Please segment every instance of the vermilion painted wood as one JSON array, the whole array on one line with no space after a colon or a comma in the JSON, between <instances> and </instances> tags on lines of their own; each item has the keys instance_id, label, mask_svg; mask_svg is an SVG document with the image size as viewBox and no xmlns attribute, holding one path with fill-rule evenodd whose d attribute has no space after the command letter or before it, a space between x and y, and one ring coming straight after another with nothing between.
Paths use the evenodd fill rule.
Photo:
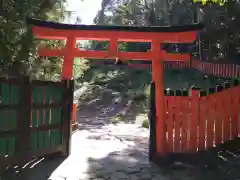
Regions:
<instances>
[{"instance_id":1,"label":"vermilion painted wood","mask_svg":"<svg viewBox=\"0 0 240 180\"><path fill-rule=\"evenodd\" d=\"M217 111L215 123L215 144L217 145L221 143L222 141L222 137L223 121L223 112L221 111L224 111L223 106L222 92L218 92L215 94L216 100L216 111Z\"/></svg>"},{"instance_id":2,"label":"vermilion painted wood","mask_svg":"<svg viewBox=\"0 0 240 180\"><path fill-rule=\"evenodd\" d=\"M164 93L163 76L163 71L164 69L161 57L162 57L162 53L161 49L159 50L160 44L161 43L157 40L153 40L151 49L152 53L151 60L152 58L152 78L155 83L155 87L156 109L156 115L157 119L156 124L156 145L157 153L161 154L162 156L166 155L166 130L165 121L164 117L165 117L164 97ZM159 51L160 51L160 57L159 55Z\"/></svg>"},{"instance_id":3,"label":"vermilion painted wood","mask_svg":"<svg viewBox=\"0 0 240 180\"><path fill-rule=\"evenodd\" d=\"M181 142L182 148L181 146L182 152L183 152L189 149L188 137L189 125L188 127L189 117L188 119L189 113L189 97L187 96L188 97L183 97L181 106L182 114L182 125L181 130L182 128L181 137Z\"/></svg>"},{"instance_id":4,"label":"vermilion painted wood","mask_svg":"<svg viewBox=\"0 0 240 180\"><path fill-rule=\"evenodd\" d=\"M168 106L167 113L168 111L167 127L168 136L167 141L167 148L168 152L174 152L174 143L173 145L174 141L174 108L175 96L167 96L168 102Z\"/></svg>"},{"instance_id":5,"label":"vermilion painted wood","mask_svg":"<svg viewBox=\"0 0 240 180\"><path fill-rule=\"evenodd\" d=\"M206 114L207 106L206 108L207 102L206 104L207 99L206 101L206 96L204 96L200 98L199 106L200 104L199 111L199 125L198 142L198 150L205 150L205 143L206 127Z\"/></svg>"},{"instance_id":6,"label":"vermilion painted wood","mask_svg":"<svg viewBox=\"0 0 240 180\"><path fill-rule=\"evenodd\" d=\"M207 109L207 117L206 115L207 123L207 135L206 142L207 148L209 148L213 147L214 137L214 125L216 109L215 108L215 97L213 93L212 95L208 95L207 100L207 105L206 103Z\"/></svg>"},{"instance_id":7,"label":"vermilion painted wood","mask_svg":"<svg viewBox=\"0 0 240 180\"><path fill-rule=\"evenodd\" d=\"M151 61L150 56L151 56L151 52L119 52L112 50L109 51L111 52L103 51L97 51L91 50L85 51L74 48L73 53L73 54L75 57L79 57L95 59L114 59L117 57L122 60L144 60ZM66 49L46 49L42 48L38 50L38 54L41 56L54 57L60 56L64 56L70 52ZM162 57L164 61L182 61L184 62L190 60L190 55L188 54L171 54L164 51L163 50L163 55ZM160 52L159 55L160 57Z\"/></svg>"},{"instance_id":8,"label":"vermilion painted wood","mask_svg":"<svg viewBox=\"0 0 240 180\"><path fill-rule=\"evenodd\" d=\"M226 97L229 97L226 99L227 103L226 104L228 105L226 111L227 109L226 113L227 125L227 129L228 131L226 133L226 138L229 140L233 139L232 138L232 116L233 104L231 102L231 97L229 96L232 92L232 89L231 88L227 88L225 94L226 92ZM230 77L230 71L228 71L228 76ZM228 70L229 70L229 65L226 66L228 66Z\"/></svg>"},{"instance_id":9,"label":"vermilion painted wood","mask_svg":"<svg viewBox=\"0 0 240 180\"><path fill-rule=\"evenodd\" d=\"M198 120L199 106L199 91L196 90L192 90L191 100L191 104L190 127L190 151L197 151L197 141L198 137L197 132Z\"/></svg>"},{"instance_id":10,"label":"vermilion painted wood","mask_svg":"<svg viewBox=\"0 0 240 180\"><path fill-rule=\"evenodd\" d=\"M168 142L168 138L169 134L168 131L168 126L169 112L168 97L170 96L165 96L164 99L165 115L165 119L166 133L166 145L167 147ZM168 153L168 149L166 147L166 152Z\"/></svg>"},{"instance_id":11,"label":"vermilion painted wood","mask_svg":"<svg viewBox=\"0 0 240 180\"><path fill-rule=\"evenodd\" d=\"M64 29L66 28L60 29L61 28L56 29L47 27L33 26L32 29L34 35L39 38L54 39L62 39L67 40L66 49L64 50L42 50L38 53L42 55L53 56L64 56L64 60L62 74L62 79L71 79L72 77L73 61L75 56L81 57L102 59L107 59L118 58L122 60L136 59L141 60L152 60L152 78L155 83L156 91L156 118L157 116L156 125L156 145L157 153L164 155L166 152L166 134L165 117L163 77L163 61L166 60L171 60L170 61L178 59L181 61L189 60L189 56L184 55L179 56L175 55L170 55L162 51L159 44L168 42L181 43L193 42L196 38L196 31L182 32L138 32L122 31L100 30L93 30L95 31L78 29L76 30ZM83 39L106 40L110 41L110 48L109 52L85 51L76 48L76 39ZM152 42L151 52L141 53L117 52L116 41L125 41L148 42Z\"/></svg>"},{"instance_id":12,"label":"vermilion painted wood","mask_svg":"<svg viewBox=\"0 0 240 180\"><path fill-rule=\"evenodd\" d=\"M222 91L223 105L224 109L223 114L224 112L223 116L224 120L223 118L223 140L224 142L230 139L230 106L231 106L230 104L228 90L226 90L226 89Z\"/></svg>"},{"instance_id":13,"label":"vermilion painted wood","mask_svg":"<svg viewBox=\"0 0 240 180\"><path fill-rule=\"evenodd\" d=\"M133 42L133 41L138 42L151 42L151 40L158 39L159 41L173 43L186 43L193 42L196 38L196 31L182 32L178 32L174 33L170 32L140 32L108 31L98 31L76 30L64 30L54 29L42 27L32 26L32 30L34 34L37 38L48 39L56 39L58 40L65 39L70 35L74 36L79 39L88 40L108 40L117 38L118 41Z\"/></svg>"},{"instance_id":14,"label":"vermilion painted wood","mask_svg":"<svg viewBox=\"0 0 240 180\"><path fill-rule=\"evenodd\" d=\"M239 87L234 87L233 89L232 87L232 92L230 93L230 97L232 102L231 102L233 106L232 111L232 135L233 137L237 137L239 133L239 123L238 121L239 117L239 113L240 95L239 91L240 91Z\"/></svg>"},{"instance_id":15,"label":"vermilion painted wood","mask_svg":"<svg viewBox=\"0 0 240 180\"><path fill-rule=\"evenodd\" d=\"M73 67L74 60L75 56L74 51L76 44L76 37L72 36L69 35L69 36L66 43L66 47L67 55L64 56L64 59L62 69L62 78L63 80L72 79Z\"/></svg>"},{"instance_id":16,"label":"vermilion painted wood","mask_svg":"<svg viewBox=\"0 0 240 180\"><path fill-rule=\"evenodd\" d=\"M109 50L108 48L109 55L115 55L118 51L118 42L116 36L115 38L110 40L110 41Z\"/></svg>"},{"instance_id":17,"label":"vermilion painted wood","mask_svg":"<svg viewBox=\"0 0 240 180\"><path fill-rule=\"evenodd\" d=\"M181 117L180 112L181 114L181 109L180 109L181 107L182 97L178 96L175 96L175 109L174 114L175 118L173 119L175 119L174 124L175 129L174 144L174 152L181 152L180 135L181 123L180 125L181 121Z\"/></svg>"}]
</instances>

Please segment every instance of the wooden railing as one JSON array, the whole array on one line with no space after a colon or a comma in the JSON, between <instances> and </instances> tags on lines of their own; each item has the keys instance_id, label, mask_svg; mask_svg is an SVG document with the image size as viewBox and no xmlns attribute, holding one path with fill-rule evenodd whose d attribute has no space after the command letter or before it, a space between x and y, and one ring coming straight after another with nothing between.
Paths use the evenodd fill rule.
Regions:
<instances>
[{"instance_id":1,"label":"wooden railing","mask_svg":"<svg viewBox=\"0 0 240 180\"><path fill-rule=\"evenodd\" d=\"M210 89L206 91L202 90L180 91L172 91L170 90L165 92L165 118L167 129L166 135L167 151L176 153L181 152L194 152L208 149L239 136L240 131L238 119L240 118L240 86L236 83L226 83L225 87L219 86Z\"/></svg>"},{"instance_id":2,"label":"wooden railing","mask_svg":"<svg viewBox=\"0 0 240 180\"><path fill-rule=\"evenodd\" d=\"M169 69L189 69L191 68L196 69L204 73L217 76L224 77L240 77L240 65L232 64L231 64L212 63L194 59L188 62L165 62L164 64L164 68ZM136 68L151 68L151 64L129 64L129 66Z\"/></svg>"}]
</instances>

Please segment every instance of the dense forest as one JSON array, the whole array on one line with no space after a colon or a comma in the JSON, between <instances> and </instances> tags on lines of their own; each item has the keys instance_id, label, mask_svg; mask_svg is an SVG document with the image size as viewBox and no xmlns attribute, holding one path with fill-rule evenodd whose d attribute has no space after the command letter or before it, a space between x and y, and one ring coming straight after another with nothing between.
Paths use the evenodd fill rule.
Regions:
<instances>
[{"instance_id":1,"label":"dense forest","mask_svg":"<svg viewBox=\"0 0 240 180\"><path fill-rule=\"evenodd\" d=\"M203 60L213 60L234 62L239 52L239 33L240 5L238 1L232 0L227 1L223 6L219 2L213 3L210 2L206 4L198 3L194 3L193 1L185 0L180 1L176 0L171 1L169 0L156 1L152 0L125 0L119 1L115 0L104 0L102 3L102 8L95 19L95 24L104 24L150 26L178 25L182 25L201 22L207 27L204 30L199 36L200 50Z\"/></svg>"},{"instance_id":2,"label":"dense forest","mask_svg":"<svg viewBox=\"0 0 240 180\"><path fill-rule=\"evenodd\" d=\"M200 3L189 0L103 0L101 8L94 20L95 24L101 24L149 26L176 25L181 25L200 22L204 23L206 27L200 34L195 46L189 46L188 50L192 52L197 52L200 59L208 61L213 61L233 63L240 63L237 60L239 55L240 5L239 1L235 0L229 0L222 5L222 2L214 2ZM35 79L46 79L57 80L60 76L62 62L62 58L48 58L38 57L36 53L36 45L56 47L64 46L65 42L59 41L45 41L34 39L31 33L30 27L26 27L25 20L29 16L45 20L49 20L57 22L65 22L71 16L71 12L66 9L66 4L65 0L44 0L36 1L32 0L16 1L11 0L7 1L0 1L0 69L1 75L14 75L23 74L28 75ZM88 60L75 59L74 75L79 79L84 78L84 71L92 67ZM119 46L124 51L141 51L147 48L148 44L140 43L130 44L124 43ZM87 48L99 49L106 48L108 43L90 42ZM80 23L79 17L75 23ZM174 50L180 48L171 48Z\"/></svg>"},{"instance_id":3,"label":"dense forest","mask_svg":"<svg viewBox=\"0 0 240 180\"><path fill-rule=\"evenodd\" d=\"M31 28L27 26L25 22L27 17L34 17L39 19L52 21L57 22L63 22L67 20L71 16L71 12L67 10L67 5L65 0L42 0L38 1L32 0L17 1L13 0L6 1L2 0L4 1L0 1L0 75L11 75L16 76L20 74L23 75L29 75L32 79L53 80L58 80L60 76L62 64L62 57L50 58L43 57L39 57L36 53L36 46L38 45L42 46L57 47L61 47L65 45L65 42L61 41L50 41L34 39L32 35ZM74 69L74 74L81 75L81 71ZM79 23L79 18L77 18L75 23Z\"/></svg>"}]
</instances>

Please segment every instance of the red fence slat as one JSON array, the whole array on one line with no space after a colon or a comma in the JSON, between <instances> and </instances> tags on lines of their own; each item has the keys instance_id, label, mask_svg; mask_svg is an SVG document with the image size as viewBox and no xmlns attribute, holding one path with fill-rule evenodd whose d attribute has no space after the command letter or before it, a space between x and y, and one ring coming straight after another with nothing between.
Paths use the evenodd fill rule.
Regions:
<instances>
[{"instance_id":1,"label":"red fence slat","mask_svg":"<svg viewBox=\"0 0 240 180\"><path fill-rule=\"evenodd\" d=\"M168 106L167 111L168 115L168 119L166 119L167 125L167 146L168 152L173 152L174 150L173 143L174 133L173 135L174 131L173 132L174 128L174 106L173 108L174 104L174 96L167 96L167 100Z\"/></svg>"},{"instance_id":2,"label":"red fence slat","mask_svg":"<svg viewBox=\"0 0 240 180\"><path fill-rule=\"evenodd\" d=\"M207 115L206 119L207 127L207 135L206 140L207 148L209 148L213 147L214 133L215 135L214 130L215 113L216 112L215 105L215 99L214 95L209 95L207 98Z\"/></svg>"},{"instance_id":3,"label":"red fence slat","mask_svg":"<svg viewBox=\"0 0 240 180\"><path fill-rule=\"evenodd\" d=\"M188 149L188 120L189 104L189 97L183 97L181 106L182 112L182 119L181 136L181 150L184 151Z\"/></svg>"},{"instance_id":4,"label":"red fence slat","mask_svg":"<svg viewBox=\"0 0 240 180\"><path fill-rule=\"evenodd\" d=\"M240 97L240 93L238 93L240 90L240 88L238 87L234 87L233 89L233 93L230 94L230 99L231 97L233 107L232 110L232 135L233 137L237 137L239 133L239 121L238 123L239 115L239 106L240 100L239 102Z\"/></svg>"},{"instance_id":5,"label":"red fence slat","mask_svg":"<svg viewBox=\"0 0 240 180\"><path fill-rule=\"evenodd\" d=\"M174 125L175 129L174 144L174 152L180 152L180 135L181 123L180 125L181 121L181 117L180 115L181 111L180 106L181 108L181 97L177 96L175 98L175 120Z\"/></svg>"},{"instance_id":6,"label":"red fence slat","mask_svg":"<svg viewBox=\"0 0 240 180\"><path fill-rule=\"evenodd\" d=\"M198 150L204 150L205 148L205 143L206 127L206 118L205 120L206 114L206 109L207 111L206 102L206 97L201 97L200 99L199 118L199 135L198 146Z\"/></svg>"},{"instance_id":7,"label":"red fence slat","mask_svg":"<svg viewBox=\"0 0 240 180\"><path fill-rule=\"evenodd\" d=\"M228 92L230 91L226 90L223 90L225 91L221 92L223 100L224 111L223 112L223 119L224 117L223 122L223 141L226 141L230 139L230 119L229 114L230 108L229 108L230 106Z\"/></svg>"},{"instance_id":8,"label":"red fence slat","mask_svg":"<svg viewBox=\"0 0 240 180\"><path fill-rule=\"evenodd\" d=\"M197 151L197 138L198 140L197 134L198 118L199 99L199 91L193 90L192 89L191 104L191 113L190 118L191 116L190 121L190 150L193 151Z\"/></svg>"},{"instance_id":9,"label":"red fence slat","mask_svg":"<svg viewBox=\"0 0 240 180\"><path fill-rule=\"evenodd\" d=\"M222 141L222 134L223 130L222 132L223 126L223 112L224 110L223 105L222 92L219 92L215 94L216 102L216 108L217 114L215 122L215 144L220 144Z\"/></svg>"},{"instance_id":10,"label":"red fence slat","mask_svg":"<svg viewBox=\"0 0 240 180\"><path fill-rule=\"evenodd\" d=\"M208 149L239 136L240 104L240 86L234 87L230 87L230 83L226 83L226 88L217 87L217 93L214 88L209 89L209 94L202 93L200 98L200 91L196 90L191 90L191 96L180 96L181 93L176 92L176 94L172 93L172 96L165 96L165 108L166 136L166 146L168 153L175 152L173 153L188 152L195 152ZM206 67L211 69L211 64Z\"/></svg>"}]
</instances>

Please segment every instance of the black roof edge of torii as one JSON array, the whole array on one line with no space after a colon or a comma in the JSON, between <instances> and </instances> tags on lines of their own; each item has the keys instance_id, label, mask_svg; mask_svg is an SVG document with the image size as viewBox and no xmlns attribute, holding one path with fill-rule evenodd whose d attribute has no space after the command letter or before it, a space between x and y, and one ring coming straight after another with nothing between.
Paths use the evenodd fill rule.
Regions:
<instances>
[{"instance_id":1,"label":"black roof edge of torii","mask_svg":"<svg viewBox=\"0 0 240 180\"><path fill-rule=\"evenodd\" d=\"M197 31L204 29L204 25L201 23L192 24L180 26L151 26L147 27L135 26L123 26L103 25L82 25L68 24L58 23L47 21L45 21L33 18L27 18L26 21L27 25L31 25L41 27L56 29L67 30L79 30L98 31L117 31L136 32L178 32Z\"/></svg>"}]
</instances>

